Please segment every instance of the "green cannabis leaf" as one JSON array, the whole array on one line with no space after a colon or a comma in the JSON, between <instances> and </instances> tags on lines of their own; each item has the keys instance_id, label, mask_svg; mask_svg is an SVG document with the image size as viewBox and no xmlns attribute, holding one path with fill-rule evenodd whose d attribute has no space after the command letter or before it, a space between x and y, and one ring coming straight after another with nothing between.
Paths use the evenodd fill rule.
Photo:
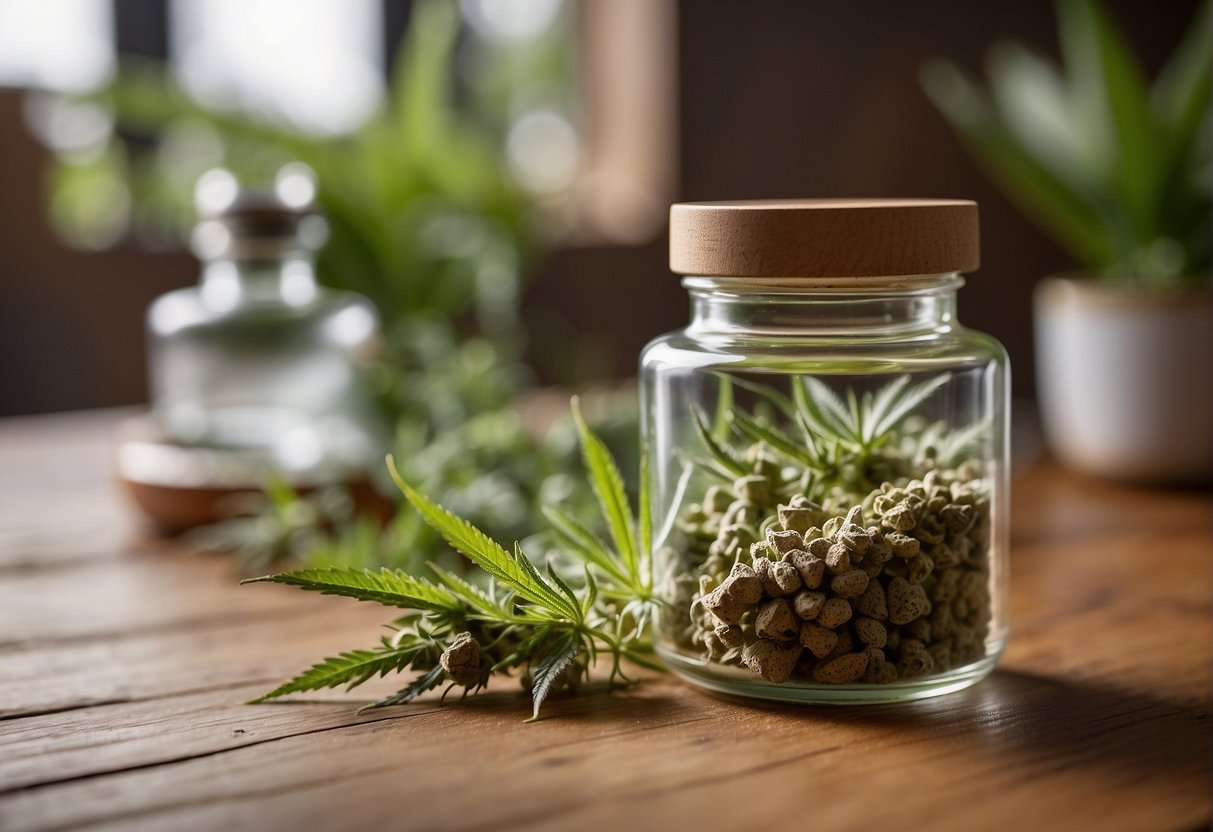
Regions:
<instances>
[{"instance_id":1,"label":"green cannabis leaf","mask_svg":"<svg viewBox=\"0 0 1213 832\"><path fill-rule=\"evenodd\" d=\"M310 668L290 681L251 702L258 703L292 693L333 687L344 684L351 690L376 675L381 676L397 671L408 664L412 657L408 649L391 649L386 650L360 650L344 652L337 656L328 658Z\"/></svg>"},{"instance_id":2,"label":"green cannabis leaf","mask_svg":"<svg viewBox=\"0 0 1213 832\"><path fill-rule=\"evenodd\" d=\"M968 451L988 433L988 423L983 422L958 431L943 423L925 424L916 432L905 427L929 399L950 380L950 374L943 373L914 385L909 374L896 377L878 390L859 393L850 388L842 397L820 378L806 375L793 378L790 397L771 387L744 380L722 378L721 397L732 403L734 385L756 396L761 406L749 411L735 406L728 410L726 426L731 432L721 436L710 428L702 411L692 410L694 426L706 453L691 462L727 483L763 470L777 499L786 500L799 493L821 502L838 495L864 495L886 478L910 474L910 464L927 460L943 464ZM793 466L785 472L780 462Z\"/></svg>"},{"instance_id":3,"label":"green cannabis leaf","mask_svg":"<svg viewBox=\"0 0 1213 832\"><path fill-rule=\"evenodd\" d=\"M578 564L580 574L564 574L552 565L538 566L516 542L511 552L470 523L422 495L403 478L389 456L389 470L408 503L449 544L477 568L466 576L432 563L419 573L398 569L367 570L343 566L298 570L245 581L279 583L324 594L338 595L411 611L388 626L392 632L377 647L346 652L323 660L254 701L263 702L293 693L342 686L353 688L373 677L409 670L418 675L396 694L368 705L369 709L405 703L445 682L470 694L486 686L491 678L517 673L531 684L534 719L551 693L563 688L576 689L600 656L609 657L611 685L632 683L623 668L625 660L646 667L660 669L649 657L648 631L653 612L652 565L648 545L651 523L647 490L642 490L639 516L632 512L617 465L603 442L587 426L574 399L573 410L590 487L596 495L610 544L566 511L550 506L545 512L562 549Z\"/></svg>"},{"instance_id":4,"label":"green cannabis leaf","mask_svg":"<svg viewBox=\"0 0 1213 832\"><path fill-rule=\"evenodd\" d=\"M362 601L372 601L383 605L436 612L449 611L459 606L461 601L445 588L401 572L384 569L377 572L330 567L326 568L300 570L262 578L253 579L248 582L269 581L296 586L305 590L355 598Z\"/></svg>"},{"instance_id":5,"label":"green cannabis leaf","mask_svg":"<svg viewBox=\"0 0 1213 832\"><path fill-rule=\"evenodd\" d=\"M845 404L824 382L812 376L799 376L793 389L801 419L810 440L823 440L842 445L858 455L870 455L872 451L886 444L895 429L951 378L950 373L942 373L910 388L910 375L900 376L875 393L868 391L859 396L849 388Z\"/></svg>"}]
</instances>

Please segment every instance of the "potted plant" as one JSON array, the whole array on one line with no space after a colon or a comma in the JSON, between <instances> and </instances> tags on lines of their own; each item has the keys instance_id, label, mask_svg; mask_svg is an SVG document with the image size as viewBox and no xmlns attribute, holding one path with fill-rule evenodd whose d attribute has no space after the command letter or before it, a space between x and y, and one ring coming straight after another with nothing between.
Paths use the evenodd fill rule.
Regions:
<instances>
[{"instance_id":1,"label":"potted plant","mask_svg":"<svg viewBox=\"0 0 1213 832\"><path fill-rule=\"evenodd\" d=\"M988 89L948 62L937 59L924 67L921 79L926 92L979 164L1021 209L1075 258L1076 271L1041 281L1034 294L1040 409L1049 444L1063 461L1088 473L1141 482L1206 482L1213 473L1213 297L1210 291L1210 94L1209 3L1204 4L1188 32L1154 82L1149 85L1125 39L1097 0L1058 0L1057 10L1062 66L1017 43L998 44L988 55Z\"/></svg>"}]
</instances>

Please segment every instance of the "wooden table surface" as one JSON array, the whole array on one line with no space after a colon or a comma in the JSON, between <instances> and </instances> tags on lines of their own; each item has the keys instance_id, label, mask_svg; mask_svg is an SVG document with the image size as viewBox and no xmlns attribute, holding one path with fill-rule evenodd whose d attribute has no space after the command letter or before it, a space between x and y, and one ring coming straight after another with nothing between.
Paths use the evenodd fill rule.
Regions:
<instances>
[{"instance_id":1,"label":"wooden table surface","mask_svg":"<svg viewBox=\"0 0 1213 832\"><path fill-rule=\"evenodd\" d=\"M1011 643L998 671L969 691L908 705L840 708L773 706L723 699L661 676L626 692L553 699L546 720L525 725L526 699L505 687L456 705L431 700L356 717L359 692L312 697L307 704L249 706L240 703L325 654L370 644L389 611L264 584L239 588L229 562L149 539L109 481L108 444L114 412L0 421L0 829L354 829L376 824L388 829L755 829L1016 829L1187 830L1207 826L1210 816L1210 504L1205 493L1130 489L1087 481L1043 463L1017 477L1015 488Z\"/></svg>"}]
</instances>

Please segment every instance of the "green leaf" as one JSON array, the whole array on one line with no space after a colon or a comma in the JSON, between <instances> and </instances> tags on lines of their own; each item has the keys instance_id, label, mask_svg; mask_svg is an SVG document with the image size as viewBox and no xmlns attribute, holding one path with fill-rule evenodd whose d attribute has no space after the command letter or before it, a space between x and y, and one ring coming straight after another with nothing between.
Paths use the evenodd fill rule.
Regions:
<instances>
[{"instance_id":1,"label":"green leaf","mask_svg":"<svg viewBox=\"0 0 1213 832\"><path fill-rule=\"evenodd\" d=\"M564 613L573 621L581 621L581 607L579 601L574 597L561 594L566 587L553 588L544 578L539 570L521 548L520 543L515 540L513 561L522 569L537 586L541 586L552 593L552 602L548 605L553 610Z\"/></svg>"},{"instance_id":2,"label":"green leaf","mask_svg":"<svg viewBox=\"0 0 1213 832\"><path fill-rule=\"evenodd\" d=\"M705 415L696 407L692 407L692 419L701 440L707 449L713 461L725 472L722 476L727 480L729 474L734 478L744 476L750 472L749 468L725 446L717 442L707 424Z\"/></svg>"},{"instance_id":3,"label":"green leaf","mask_svg":"<svg viewBox=\"0 0 1213 832\"><path fill-rule=\"evenodd\" d=\"M795 416L796 406L793 400L778 390L770 386L717 372L716 375L729 380L730 384L755 394L772 404L776 409L790 419Z\"/></svg>"},{"instance_id":4,"label":"green leaf","mask_svg":"<svg viewBox=\"0 0 1213 832\"><path fill-rule=\"evenodd\" d=\"M1114 141L1114 152L1110 160L1112 179L1118 185L1118 195L1125 208L1138 246L1154 237L1159 185L1159 149L1144 76L1137 59L1117 27L1097 0L1057 0L1059 37L1067 69L1073 79L1075 107L1089 102L1103 122L1103 133Z\"/></svg>"},{"instance_id":5,"label":"green leaf","mask_svg":"<svg viewBox=\"0 0 1213 832\"><path fill-rule=\"evenodd\" d=\"M1209 185L1210 149L1209 132L1211 57L1209 42L1210 20L1213 4L1206 2L1153 87L1151 104L1163 135L1163 180L1160 191L1167 196L1161 206L1160 229L1162 234L1185 245L1185 261L1176 268L1179 274L1207 278L1209 250Z\"/></svg>"},{"instance_id":6,"label":"green leaf","mask_svg":"<svg viewBox=\"0 0 1213 832\"><path fill-rule=\"evenodd\" d=\"M596 604L599 594L598 586L595 580L592 572L586 564L584 567L584 578L587 591L586 596L582 604L582 612L583 618L588 617Z\"/></svg>"},{"instance_id":7,"label":"green leaf","mask_svg":"<svg viewBox=\"0 0 1213 832\"><path fill-rule=\"evenodd\" d=\"M1108 227L1106 218L1100 208L1090 202L1048 168L1009 131L994 111L985 93L954 64L938 59L924 64L919 81L932 102L954 129L968 152L1028 218L1056 239L1083 265L1101 268L1116 262L1125 247Z\"/></svg>"},{"instance_id":8,"label":"green leaf","mask_svg":"<svg viewBox=\"0 0 1213 832\"><path fill-rule=\"evenodd\" d=\"M707 474L719 480L723 483L732 485L738 476L723 469L713 459L697 458L693 458L689 460L690 466Z\"/></svg>"},{"instance_id":9,"label":"green leaf","mask_svg":"<svg viewBox=\"0 0 1213 832\"><path fill-rule=\"evenodd\" d=\"M717 392L717 400L711 433L713 438L718 442L723 442L728 438L730 425L729 417L733 410L735 404L732 379L729 375L718 374L719 382Z\"/></svg>"},{"instance_id":10,"label":"green leaf","mask_svg":"<svg viewBox=\"0 0 1213 832\"><path fill-rule=\"evenodd\" d=\"M282 474L275 473L268 477L264 487L266 493L275 509L281 512L286 510L300 500L298 494Z\"/></svg>"},{"instance_id":11,"label":"green leaf","mask_svg":"<svg viewBox=\"0 0 1213 832\"><path fill-rule=\"evenodd\" d=\"M1193 139L1201 122L1207 117L1209 110L1209 99L1211 51L1209 41L1213 3L1205 2L1201 6L1180 44L1159 74L1151 90L1151 104L1159 121L1166 129L1171 140L1186 143Z\"/></svg>"},{"instance_id":12,"label":"green leaf","mask_svg":"<svg viewBox=\"0 0 1213 832\"><path fill-rule=\"evenodd\" d=\"M795 400L800 410L808 415L813 423L820 426L822 432L826 435L852 439L856 438L850 422L850 414L846 405L828 385L813 376L802 375L795 378L793 389Z\"/></svg>"},{"instance_id":13,"label":"green leaf","mask_svg":"<svg viewBox=\"0 0 1213 832\"><path fill-rule=\"evenodd\" d=\"M555 583L560 592L567 598L572 606L578 610L578 614L577 618L580 619L585 615L586 609L580 599L569 585L549 563L547 570L548 576L551 581Z\"/></svg>"},{"instance_id":14,"label":"green leaf","mask_svg":"<svg viewBox=\"0 0 1213 832\"><path fill-rule=\"evenodd\" d=\"M847 387L847 405L850 418L849 425L852 435L858 439L860 444L865 446L868 444L865 426L865 409L861 404L853 388ZM870 401L865 401L865 405L870 405Z\"/></svg>"},{"instance_id":15,"label":"green leaf","mask_svg":"<svg viewBox=\"0 0 1213 832\"><path fill-rule=\"evenodd\" d=\"M909 381L909 377L905 376L892 382L878 393L872 407L871 419L875 423L873 431L873 441L889 433L923 404L940 388L949 382L951 373L941 373L903 392L902 387ZM885 394L890 388L896 388L890 393Z\"/></svg>"},{"instance_id":16,"label":"green leaf","mask_svg":"<svg viewBox=\"0 0 1213 832\"><path fill-rule=\"evenodd\" d=\"M814 379L806 376L797 378L793 382L793 394L798 407L797 420L804 434L807 452L818 461L826 461L829 449L844 445L854 451L861 449L862 443L847 423L849 418L842 404L828 387ZM818 405L818 400L831 401L838 407L824 408ZM823 394L828 394L829 398L822 399Z\"/></svg>"},{"instance_id":17,"label":"green leaf","mask_svg":"<svg viewBox=\"0 0 1213 832\"><path fill-rule=\"evenodd\" d=\"M635 586L643 590L643 594L647 596L652 584L652 565L651 549L653 542L652 510L649 478L650 474L650 457L648 447L646 443L641 449L640 461L639 512L639 543L641 555L639 572L633 575Z\"/></svg>"},{"instance_id":18,"label":"green leaf","mask_svg":"<svg viewBox=\"0 0 1213 832\"><path fill-rule=\"evenodd\" d=\"M514 665L525 661L531 657L536 650L544 644L553 631L554 625L548 624L542 624L533 628L529 635L524 638L512 655L498 663L497 668L501 668Z\"/></svg>"},{"instance_id":19,"label":"green leaf","mask_svg":"<svg viewBox=\"0 0 1213 832\"><path fill-rule=\"evenodd\" d=\"M637 546L635 526L622 477L605 444L590 430L581 413L578 398L572 400L572 410L580 439L583 458L593 490L597 498L614 544L629 574L637 574L639 565L639 552Z\"/></svg>"},{"instance_id":20,"label":"green leaf","mask_svg":"<svg viewBox=\"0 0 1213 832\"><path fill-rule=\"evenodd\" d=\"M733 413L733 423L739 431L754 440L766 443L773 450L802 465L812 467L816 461L810 454L806 452L803 445L779 429L759 423L744 411L739 409Z\"/></svg>"},{"instance_id":21,"label":"green leaf","mask_svg":"<svg viewBox=\"0 0 1213 832\"><path fill-rule=\"evenodd\" d=\"M445 677L445 672L441 665L436 665L395 694L357 709L359 714L368 711L396 705L406 704L414 700L418 696L439 686Z\"/></svg>"},{"instance_id":22,"label":"green leaf","mask_svg":"<svg viewBox=\"0 0 1213 832\"><path fill-rule=\"evenodd\" d=\"M579 609L570 608L567 601L541 577L533 565L517 547L513 556L476 527L420 494L401 478L393 459L388 456L388 467L393 479L406 498L430 525L454 548L526 600L575 620L579 618Z\"/></svg>"},{"instance_id":23,"label":"green leaf","mask_svg":"<svg viewBox=\"0 0 1213 832\"><path fill-rule=\"evenodd\" d=\"M580 640L577 632L570 632L560 638L552 648L539 663L533 675L534 680L532 689L533 703L533 711L531 721L538 719L540 710L553 685L572 663L580 647Z\"/></svg>"},{"instance_id":24,"label":"green leaf","mask_svg":"<svg viewBox=\"0 0 1213 832\"><path fill-rule=\"evenodd\" d=\"M405 141L404 152L416 152L415 143L425 140L436 125L432 124L434 117L443 115L449 108L448 92L450 55L458 25L458 15L449 3L424 0L414 5L405 38L395 59L392 86L399 131L398 138Z\"/></svg>"},{"instance_id":25,"label":"green leaf","mask_svg":"<svg viewBox=\"0 0 1213 832\"><path fill-rule=\"evenodd\" d=\"M292 571L244 580L240 583L270 582L295 586L308 591L354 598L361 601L370 601L389 606L440 612L456 612L463 609L463 602L445 588L397 570L382 569L377 571L340 566L334 566Z\"/></svg>"},{"instance_id":26,"label":"green leaf","mask_svg":"<svg viewBox=\"0 0 1213 832\"><path fill-rule=\"evenodd\" d=\"M250 701L250 704L262 703L288 694L347 685L347 689L352 689L376 675L381 676L403 669L412 661L419 650L414 644L406 647L372 650L357 650L342 653L319 662L274 690Z\"/></svg>"},{"instance_id":27,"label":"green leaf","mask_svg":"<svg viewBox=\"0 0 1213 832\"><path fill-rule=\"evenodd\" d=\"M1053 60L1017 43L1001 42L992 47L987 58L987 71L991 96L1007 132L1047 170L1088 202L1106 196L1105 182L1110 150L1108 137L1074 104L1070 85Z\"/></svg>"},{"instance_id":28,"label":"green leaf","mask_svg":"<svg viewBox=\"0 0 1213 832\"><path fill-rule=\"evenodd\" d=\"M429 567L444 586L474 609L501 621L522 620L509 608L495 599L486 592L455 574L430 562Z\"/></svg>"},{"instance_id":29,"label":"green leaf","mask_svg":"<svg viewBox=\"0 0 1213 832\"><path fill-rule=\"evenodd\" d=\"M569 514L552 506L546 505L541 508L544 515L561 541L569 547L576 556L600 569L608 576L616 580L623 586L631 583L625 567L590 530Z\"/></svg>"},{"instance_id":30,"label":"green leaf","mask_svg":"<svg viewBox=\"0 0 1213 832\"><path fill-rule=\"evenodd\" d=\"M887 415L895 405L901 392L910 382L910 376L906 374L893 380L879 389L870 404L871 423L874 432L880 432L880 428L886 420Z\"/></svg>"},{"instance_id":31,"label":"green leaf","mask_svg":"<svg viewBox=\"0 0 1213 832\"><path fill-rule=\"evenodd\" d=\"M991 421L987 418L958 429L951 429L944 422L936 423L938 428L930 439L936 449L935 462L943 466L955 466L971 455L986 442L991 430ZM928 439L925 435L919 445L923 448L927 443Z\"/></svg>"},{"instance_id":32,"label":"green leaf","mask_svg":"<svg viewBox=\"0 0 1213 832\"><path fill-rule=\"evenodd\" d=\"M814 425L804 411L796 413L796 421L802 432L805 442L805 453L811 461L808 467L812 470L819 471L833 470L834 460L828 454L828 447L837 447L837 440L833 441L832 445L826 444L828 440L828 434L823 434L818 426Z\"/></svg>"}]
</instances>

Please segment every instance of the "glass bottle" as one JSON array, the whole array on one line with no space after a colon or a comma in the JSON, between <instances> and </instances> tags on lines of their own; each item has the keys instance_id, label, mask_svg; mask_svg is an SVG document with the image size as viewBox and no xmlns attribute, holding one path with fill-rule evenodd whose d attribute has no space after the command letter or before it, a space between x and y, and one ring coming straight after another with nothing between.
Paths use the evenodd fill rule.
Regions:
<instances>
[{"instance_id":1,"label":"glass bottle","mask_svg":"<svg viewBox=\"0 0 1213 832\"><path fill-rule=\"evenodd\" d=\"M1003 347L991 337L962 327L955 318L960 274L978 266L977 205L966 201L930 200L809 201L680 204L671 210L671 266L691 295L691 322L647 345L641 360L642 426L650 457L655 582L662 605L656 627L657 650L672 669L698 684L727 693L809 703L862 703L914 699L962 689L988 674L1001 654L1007 634L1008 462L1008 361Z\"/></svg>"},{"instance_id":2,"label":"glass bottle","mask_svg":"<svg viewBox=\"0 0 1213 832\"><path fill-rule=\"evenodd\" d=\"M363 373L379 347L379 321L375 308L364 296L319 287L313 269L313 254L325 235L323 220L309 208L309 200L284 201L280 189L238 193L232 181L229 197L198 224L191 242L203 265L199 285L165 294L154 301L147 314L152 415L168 445L192 451L187 482L170 484L214 488L258 488L272 472L294 485L306 487L362 480L380 460L387 441ZM285 193L298 197L298 181Z\"/></svg>"}]
</instances>

